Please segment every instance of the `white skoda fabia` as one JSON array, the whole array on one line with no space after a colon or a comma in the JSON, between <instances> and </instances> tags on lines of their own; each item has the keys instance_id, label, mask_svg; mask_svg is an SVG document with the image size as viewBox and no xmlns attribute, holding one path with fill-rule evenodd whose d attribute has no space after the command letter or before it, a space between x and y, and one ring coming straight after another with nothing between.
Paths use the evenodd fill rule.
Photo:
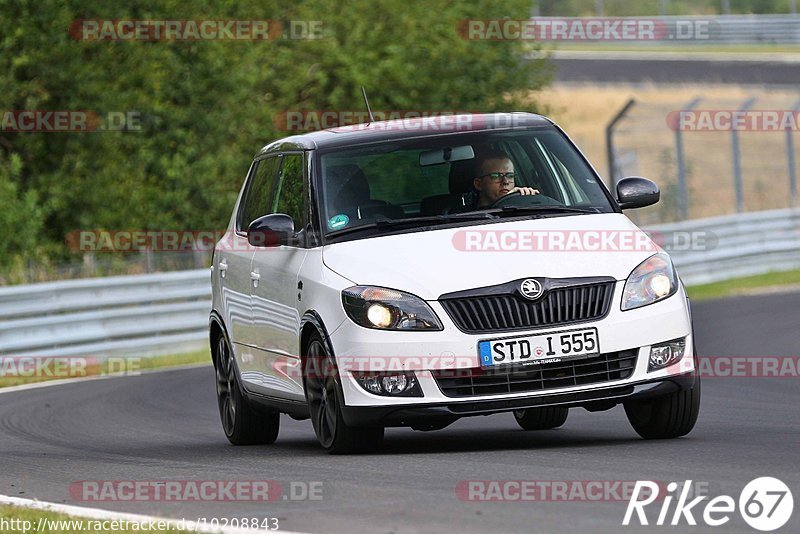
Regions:
<instances>
[{"instance_id":1,"label":"white skoda fabia","mask_svg":"<svg viewBox=\"0 0 800 534\"><path fill-rule=\"evenodd\" d=\"M554 123L538 115L515 113L379 122L288 137L267 145L253 160L223 239L216 245L212 268L213 306L209 324L222 427L233 444L271 443L277 439L281 414L310 421L323 448L332 453L364 451L380 446L386 426L407 426L419 430L441 429L462 417L511 412L524 430L551 429L565 424L570 407L600 412L621 403L633 428L644 438L671 438L688 434L696 422L700 400L689 301L668 255L621 212L657 203L660 191L651 181L636 177L619 180L613 196L581 153Z\"/></svg>"}]
</instances>

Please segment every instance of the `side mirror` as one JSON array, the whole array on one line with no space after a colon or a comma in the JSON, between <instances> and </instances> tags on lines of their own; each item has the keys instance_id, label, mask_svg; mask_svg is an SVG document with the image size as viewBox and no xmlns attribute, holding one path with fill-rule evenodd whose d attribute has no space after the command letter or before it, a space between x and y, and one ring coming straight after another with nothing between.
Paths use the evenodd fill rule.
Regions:
<instances>
[{"instance_id":1,"label":"side mirror","mask_svg":"<svg viewBox=\"0 0 800 534\"><path fill-rule=\"evenodd\" d=\"M632 209L644 207L652 205L656 203L660 200L660 191L657 185L653 181L640 177L628 177L619 181L616 187L618 203L621 209Z\"/></svg>"},{"instance_id":2,"label":"side mirror","mask_svg":"<svg viewBox=\"0 0 800 534\"><path fill-rule=\"evenodd\" d=\"M250 223L247 232L248 243L252 246L257 247L274 247L289 244L289 241L295 236L293 219L289 216L284 214L269 214L261 217Z\"/></svg>"}]
</instances>

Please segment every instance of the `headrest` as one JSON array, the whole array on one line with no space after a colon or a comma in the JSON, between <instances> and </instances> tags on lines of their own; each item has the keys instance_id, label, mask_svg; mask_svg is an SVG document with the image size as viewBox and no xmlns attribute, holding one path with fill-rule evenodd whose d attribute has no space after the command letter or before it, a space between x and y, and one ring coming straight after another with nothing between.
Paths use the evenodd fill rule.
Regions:
<instances>
[{"instance_id":1,"label":"headrest","mask_svg":"<svg viewBox=\"0 0 800 534\"><path fill-rule=\"evenodd\" d=\"M451 164L449 176L449 190L451 194L461 194L474 191L473 182L475 175L475 171L476 159L455 161Z\"/></svg>"},{"instance_id":2,"label":"headrest","mask_svg":"<svg viewBox=\"0 0 800 534\"><path fill-rule=\"evenodd\" d=\"M363 171L357 164L349 164L330 167L328 170L328 177L327 182L330 188L332 203L334 210L341 210L348 207L354 207L366 202L370 199L370 186Z\"/></svg>"}]
</instances>

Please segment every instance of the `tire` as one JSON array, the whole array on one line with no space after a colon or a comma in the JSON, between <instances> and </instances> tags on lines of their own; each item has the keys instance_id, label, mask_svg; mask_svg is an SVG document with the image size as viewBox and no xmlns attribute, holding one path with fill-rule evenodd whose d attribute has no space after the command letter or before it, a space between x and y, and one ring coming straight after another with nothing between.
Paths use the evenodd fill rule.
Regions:
<instances>
[{"instance_id":1,"label":"tire","mask_svg":"<svg viewBox=\"0 0 800 534\"><path fill-rule=\"evenodd\" d=\"M368 452L378 448L382 443L384 435L384 427L354 427L346 424L343 418L341 407L344 405L341 385L334 358L318 333L314 332L310 338L306 350L307 357L304 366L304 381L306 396L315 433L320 444L329 454L347 454Z\"/></svg>"},{"instance_id":2,"label":"tire","mask_svg":"<svg viewBox=\"0 0 800 534\"><path fill-rule=\"evenodd\" d=\"M555 406L534 408L513 411L515 419L521 428L525 430L543 430L556 428L562 426L565 422L569 413L569 409L565 407Z\"/></svg>"},{"instance_id":3,"label":"tire","mask_svg":"<svg viewBox=\"0 0 800 534\"><path fill-rule=\"evenodd\" d=\"M689 433L695 425L699 411L701 394L700 377L697 375L695 385L691 390L685 390L647 400L624 403L624 408L629 421L634 429L643 439L667 439L680 437Z\"/></svg>"},{"instance_id":4,"label":"tire","mask_svg":"<svg viewBox=\"0 0 800 534\"><path fill-rule=\"evenodd\" d=\"M215 368L216 374L216 389L222 427L228 440L234 445L273 444L278 436L280 425L280 413L261 413L254 410L243 393L238 380L235 362L227 339L224 334L219 336L216 348Z\"/></svg>"}]
</instances>

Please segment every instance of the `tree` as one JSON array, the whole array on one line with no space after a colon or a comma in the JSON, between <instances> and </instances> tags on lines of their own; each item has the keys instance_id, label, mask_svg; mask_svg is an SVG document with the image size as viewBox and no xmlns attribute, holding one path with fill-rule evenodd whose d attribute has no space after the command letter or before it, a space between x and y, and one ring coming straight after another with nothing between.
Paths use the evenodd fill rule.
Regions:
<instances>
[{"instance_id":1,"label":"tree","mask_svg":"<svg viewBox=\"0 0 800 534\"><path fill-rule=\"evenodd\" d=\"M15 172L4 175L8 209L14 212L6 224L30 224L34 212L47 250L60 260L72 257L63 240L71 231L87 229L218 229L224 227L253 154L267 142L287 134L277 129L274 117L288 110L362 110L359 86L366 85L374 109L433 110L511 110L524 105L520 96L543 87L549 75L544 61L524 58L534 47L522 42L469 41L456 32L457 23L466 19L527 18L529 1L409 2L401 6L390 0L245 1L233 4L219 0L193 2L134 0L121 8L117 2L97 2L88 7L75 0L22 0L0 5L0 88L5 110L83 110L137 113L142 131L74 133L0 133L0 162L19 161ZM75 40L68 31L76 19L127 19L268 19L280 21L286 37L293 21L322 21L324 40L125 42ZM30 254L30 247L8 241L3 244L24 257Z\"/></svg>"}]
</instances>

